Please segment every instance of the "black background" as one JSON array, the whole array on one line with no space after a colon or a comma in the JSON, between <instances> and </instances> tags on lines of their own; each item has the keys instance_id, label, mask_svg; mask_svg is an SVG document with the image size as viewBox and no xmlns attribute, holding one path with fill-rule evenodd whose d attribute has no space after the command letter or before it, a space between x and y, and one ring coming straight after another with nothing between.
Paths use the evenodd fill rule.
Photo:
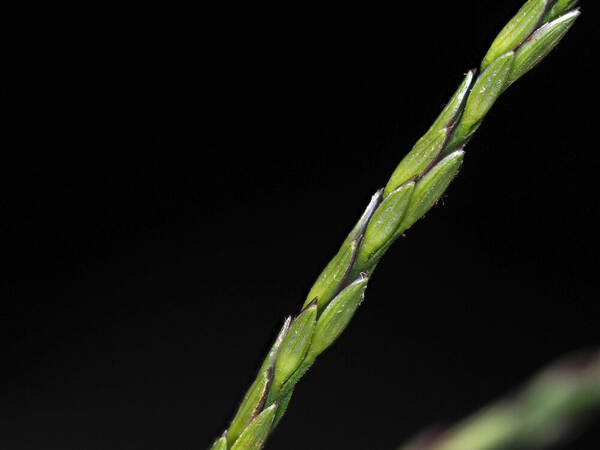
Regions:
<instances>
[{"instance_id":1,"label":"black background","mask_svg":"<svg viewBox=\"0 0 600 450\"><path fill-rule=\"evenodd\" d=\"M1 445L4 450L55 449L204 449L225 427L284 316L298 310L312 282L336 250L375 190L383 185L400 159L434 119L469 68L477 66L493 38L522 1L482 2L480 1L341 6L225 6L221 10L67 13L54 20L17 15L8 34L3 99L6 108L2 207L7 269L3 278ZM584 13L553 55L503 94L467 149L464 167L443 202L393 247L371 281L366 300L347 331L300 383L284 420L266 447L270 449L392 449L428 425L449 424L516 387L555 357L599 343L597 285L599 205L597 201L596 114L587 111L595 103L597 73L592 68L594 19ZM589 449L600 446L598 429L586 432L564 448Z\"/></svg>"}]
</instances>

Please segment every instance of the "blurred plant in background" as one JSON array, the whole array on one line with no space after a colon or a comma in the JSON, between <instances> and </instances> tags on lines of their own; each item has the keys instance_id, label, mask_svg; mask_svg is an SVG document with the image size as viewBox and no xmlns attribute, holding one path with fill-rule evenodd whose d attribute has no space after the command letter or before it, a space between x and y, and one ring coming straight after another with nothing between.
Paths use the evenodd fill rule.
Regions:
<instances>
[{"instance_id":1,"label":"blurred plant in background","mask_svg":"<svg viewBox=\"0 0 600 450\"><path fill-rule=\"evenodd\" d=\"M567 438L589 420L591 414L600 410L600 349L593 352L583 352L566 357L553 364L529 381L520 391L486 407L462 422L446 430L434 429L426 430L410 443L399 448L399 450L491 450L533 448L545 448Z\"/></svg>"}]
</instances>

